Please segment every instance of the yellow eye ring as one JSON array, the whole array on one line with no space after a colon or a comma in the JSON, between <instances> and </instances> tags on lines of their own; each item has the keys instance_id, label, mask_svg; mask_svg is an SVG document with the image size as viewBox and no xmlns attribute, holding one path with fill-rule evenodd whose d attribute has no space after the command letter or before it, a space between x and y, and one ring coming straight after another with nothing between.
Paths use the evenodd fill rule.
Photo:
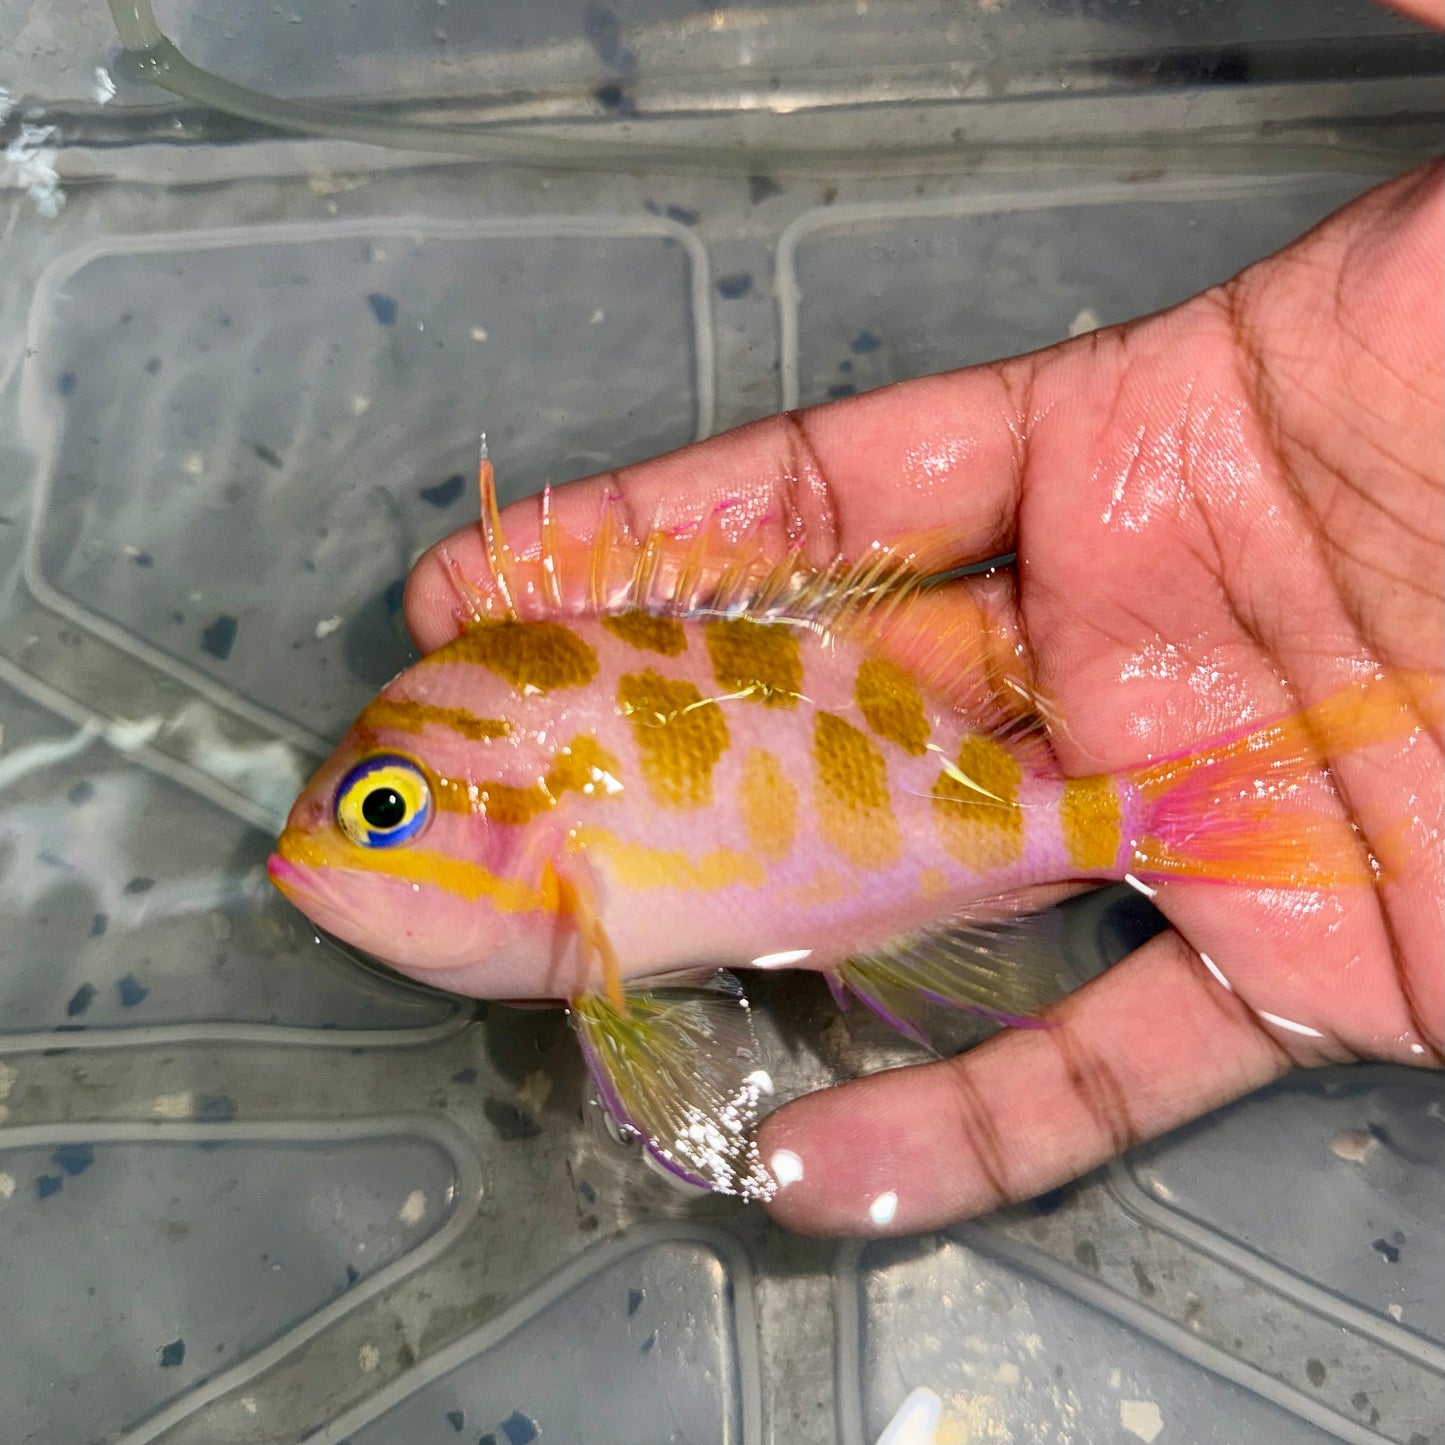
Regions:
<instances>
[{"instance_id":1,"label":"yellow eye ring","mask_svg":"<svg viewBox=\"0 0 1445 1445\"><path fill-rule=\"evenodd\" d=\"M415 838L429 819L432 808L431 787L423 770L410 760L399 755L383 754L366 759L351 769L342 782L336 795L335 814L338 826L353 843L368 848L397 846Z\"/></svg>"}]
</instances>

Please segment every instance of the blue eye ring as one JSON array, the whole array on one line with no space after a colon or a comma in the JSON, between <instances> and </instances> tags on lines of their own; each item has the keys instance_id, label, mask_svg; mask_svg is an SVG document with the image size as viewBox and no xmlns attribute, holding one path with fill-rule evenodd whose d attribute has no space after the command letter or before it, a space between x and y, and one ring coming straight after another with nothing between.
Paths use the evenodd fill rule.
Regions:
<instances>
[{"instance_id":1,"label":"blue eye ring","mask_svg":"<svg viewBox=\"0 0 1445 1445\"><path fill-rule=\"evenodd\" d=\"M353 843L366 848L386 848L404 844L415 838L430 820L433 804L431 784L424 770L415 762L399 754L379 754L362 760L351 769L338 787L334 811L338 827Z\"/></svg>"}]
</instances>

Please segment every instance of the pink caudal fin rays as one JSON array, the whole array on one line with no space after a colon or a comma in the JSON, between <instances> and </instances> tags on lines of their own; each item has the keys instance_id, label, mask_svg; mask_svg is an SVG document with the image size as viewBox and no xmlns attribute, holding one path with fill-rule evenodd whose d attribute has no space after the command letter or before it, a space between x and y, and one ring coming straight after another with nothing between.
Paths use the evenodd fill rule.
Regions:
<instances>
[{"instance_id":1,"label":"pink caudal fin rays","mask_svg":"<svg viewBox=\"0 0 1445 1445\"><path fill-rule=\"evenodd\" d=\"M1386 672L1340 689L1317 703L1123 775L1144 802L1144 821L1134 847L1132 872L1143 880L1190 878L1263 886L1328 887L1377 883L1388 870L1389 857L1379 858L1342 814L1329 782L1328 758L1401 738L1428 724L1438 726L1441 708L1440 681L1422 673Z\"/></svg>"},{"instance_id":2,"label":"pink caudal fin rays","mask_svg":"<svg viewBox=\"0 0 1445 1445\"><path fill-rule=\"evenodd\" d=\"M692 1185L751 1200L767 1200L777 1187L763 1165L754 1139L759 1097L773 1087L762 1066L747 1000L733 976L720 973L710 982L698 986L629 993L625 1012L602 994L588 994L573 1000L569 1012L602 1102L615 1121L640 1133L648 1152L665 1170Z\"/></svg>"}]
</instances>

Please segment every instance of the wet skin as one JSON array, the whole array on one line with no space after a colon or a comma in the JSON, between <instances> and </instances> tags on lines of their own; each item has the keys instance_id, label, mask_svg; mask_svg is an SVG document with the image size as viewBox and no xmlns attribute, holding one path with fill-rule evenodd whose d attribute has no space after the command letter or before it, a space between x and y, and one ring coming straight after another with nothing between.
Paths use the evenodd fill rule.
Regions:
<instances>
[{"instance_id":1,"label":"wet skin","mask_svg":"<svg viewBox=\"0 0 1445 1445\"><path fill-rule=\"evenodd\" d=\"M1032 354L770 419L638 466L565 487L555 499L563 526L588 536L605 488L637 519L697 520L721 497L743 497L752 515L794 519L819 557L945 519L971 529L979 558L1017 551L1016 574L984 584L1031 652L1039 681L1068 722L1055 747L1067 774L1113 770L1320 696L1376 665L1440 671L1445 648L1445 419L1442 415L1442 167L1436 164L1373 191L1273 258L1171 311ZM1441 731L1433 719L1412 740L1336 760L1335 781L1363 842L1393 861L1382 887L1316 894L1176 881L1155 899L1173 927L1061 1004L1048 1031L1007 1032L959 1059L874 1076L788 1104L763 1125L763 1159L788 1149L803 1172L769 1207L790 1228L821 1234L912 1233L1036 1194L1298 1067L1367 1058L1438 1067L1445 1060ZM406 594L406 621L427 651L457 633L456 598L434 551L418 562ZM538 537L536 504L520 503L505 516L509 538L522 551ZM444 544L471 576L485 576L474 529ZM891 1190L897 1210L881 1225L868 1207Z\"/></svg>"}]
</instances>

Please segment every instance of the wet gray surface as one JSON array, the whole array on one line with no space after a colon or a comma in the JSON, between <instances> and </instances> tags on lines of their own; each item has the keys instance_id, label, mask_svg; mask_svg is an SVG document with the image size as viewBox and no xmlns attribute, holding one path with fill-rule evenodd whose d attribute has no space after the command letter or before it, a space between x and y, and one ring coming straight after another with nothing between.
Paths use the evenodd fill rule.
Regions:
<instances>
[{"instance_id":1,"label":"wet gray surface","mask_svg":"<svg viewBox=\"0 0 1445 1445\"><path fill-rule=\"evenodd\" d=\"M54 217L10 192L0 237L0 1007L0 1435L22 1441L550 1441L869 1445L914 1386L941 1394L948 1442L1445 1442L1439 1078L1368 1068L1285 1082L1075 1187L957 1234L858 1249L787 1238L751 1209L680 1195L602 1130L562 1018L427 996L320 946L259 872L281 809L343 723L408 656L397 587L416 552L472 514L476 433L488 431L505 497L657 452L772 410L1037 345L1167 304L1283 244L1372 179L1257 162L1254 173L1101 157L1077 172L898 166L882 177L543 175L251 135L244 145L156 144L155 114L124 107L167 99L124 73L109 37L68 21L69 66L34 44L30 7L0 6L0 43L30 37L39 94L68 102L75 145ZM430 70L433 43L484 72L491 50L580 85L563 110L676 38L677 6L624 17L590 4L508 32L395 6L376 35L342 11L177 16L177 39L241 79L310 94L466 94L469 71ZM911 1055L866 1018L837 1021L817 980L767 978L752 989L774 1079L792 1093ZM1133 896L1105 895L1069 910L1065 938L1073 966L1089 973L1148 931ZM1261 22L1221 5L1192 31L1185 7L1143 21L1103 6L1085 52L1102 56L1120 32L1226 48ZM1046 100L991 107L982 86L978 122L1064 136L1071 123ZM86 100L97 64L119 77L116 109ZM296 36L297 63L272 67L278 33ZM1102 91L1123 98L1138 76L1120 69ZM383 74L377 35L407 64Z\"/></svg>"}]
</instances>

